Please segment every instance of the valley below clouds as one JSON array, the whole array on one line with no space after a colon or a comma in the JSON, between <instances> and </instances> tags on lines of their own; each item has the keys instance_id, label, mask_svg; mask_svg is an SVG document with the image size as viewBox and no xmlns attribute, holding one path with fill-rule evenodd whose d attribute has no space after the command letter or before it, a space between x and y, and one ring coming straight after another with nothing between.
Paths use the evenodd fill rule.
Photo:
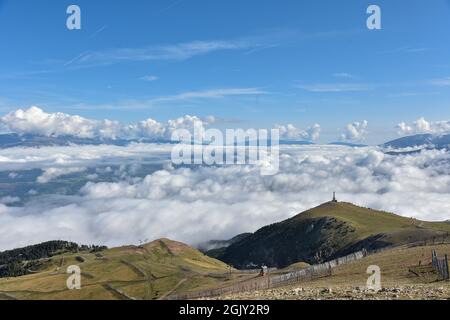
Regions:
<instances>
[{"instance_id":1,"label":"valley below clouds","mask_svg":"<svg viewBox=\"0 0 450 320\"><path fill-rule=\"evenodd\" d=\"M386 153L379 147L352 148L344 146L320 145L282 145L280 153L280 171L275 176L261 176L259 168L254 166L218 166L175 167L171 164L170 155L173 145L134 143L127 146L102 145L98 146L79 145L33 148L13 148L0 150L0 251L48 240L64 239L83 243L113 246L136 244L141 240L165 237L195 245L211 239L226 239L243 232L253 232L261 227L293 216L304 210L330 200L334 190L339 200L420 219L437 221L447 219L450 208L450 153L445 150L424 150L420 152L395 155Z\"/></svg>"}]
</instances>

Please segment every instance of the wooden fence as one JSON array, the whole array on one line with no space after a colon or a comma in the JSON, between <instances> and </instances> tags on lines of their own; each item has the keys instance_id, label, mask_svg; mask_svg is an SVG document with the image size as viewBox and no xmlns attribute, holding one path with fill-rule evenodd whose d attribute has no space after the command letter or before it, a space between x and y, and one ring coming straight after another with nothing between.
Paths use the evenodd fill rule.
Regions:
<instances>
[{"instance_id":1,"label":"wooden fence","mask_svg":"<svg viewBox=\"0 0 450 320\"><path fill-rule=\"evenodd\" d=\"M368 254L366 250L364 250L321 264L308 267L308 268L280 275L276 275L264 277L259 277L238 283L232 286L221 288L188 293L171 295L166 298L169 300L189 300L208 297L213 297L217 296L262 290L283 286L300 281L330 276L332 268L343 264L362 259Z\"/></svg>"},{"instance_id":2,"label":"wooden fence","mask_svg":"<svg viewBox=\"0 0 450 320\"><path fill-rule=\"evenodd\" d=\"M290 283L294 283L306 279L312 279L331 275L331 270L336 267L340 265L359 260L363 258L369 254L366 250L361 250L361 251L342 257L336 259L325 263L311 266L308 268L272 277L270 283L271 281L271 287L283 286Z\"/></svg>"},{"instance_id":3,"label":"wooden fence","mask_svg":"<svg viewBox=\"0 0 450 320\"><path fill-rule=\"evenodd\" d=\"M331 270L337 266L362 259L367 256L379 253L390 249L403 247L408 248L416 246L424 246L434 244L450 244L447 234L442 237L426 239L412 243L393 246L387 246L379 249L368 251L365 249L325 263L311 266L305 269L300 270L279 275L270 275L267 277L259 277L239 283L230 287L180 294L171 295L166 299L173 300L187 300L225 295L273 288L287 285L301 281L329 276L331 275ZM440 275L443 280L449 279L449 271L447 254L444 258L438 259L435 251L433 251L433 267ZM240 270L236 273L258 273L260 269L252 270ZM442 241L436 241L438 239Z\"/></svg>"},{"instance_id":4,"label":"wooden fence","mask_svg":"<svg viewBox=\"0 0 450 320\"><path fill-rule=\"evenodd\" d=\"M448 258L446 254L443 258L438 258L436 251L437 250L433 250L432 253L432 266L435 271L439 274L439 280L447 280L449 279L449 275Z\"/></svg>"}]
</instances>

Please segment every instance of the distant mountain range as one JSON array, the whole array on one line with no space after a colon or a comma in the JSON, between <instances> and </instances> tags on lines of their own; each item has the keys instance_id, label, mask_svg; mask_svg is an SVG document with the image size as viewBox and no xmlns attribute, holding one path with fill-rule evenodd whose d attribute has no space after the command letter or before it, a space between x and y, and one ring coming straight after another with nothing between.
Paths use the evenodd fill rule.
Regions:
<instances>
[{"instance_id":1,"label":"distant mountain range","mask_svg":"<svg viewBox=\"0 0 450 320\"><path fill-rule=\"evenodd\" d=\"M28 134L24 135L19 135L14 133L12 134L6 134L0 135L0 148L25 147L57 146L66 146L71 144L84 145L98 145L102 144L121 145L125 145L130 142L123 140L115 140L109 139L103 140L97 139L83 138L79 138L71 136L55 137L51 137Z\"/></svg>"},{"instance_id":2,"label":"distant mountain range","mask_svg":"<svg viewBox=\"0 0 450 320\"><path fill-rule=\"evenodd\" d=\"M104 144L106 145L125 146L133 142L150 143L175 143L169 140L155 139L111 139L89 138L82 138L71 136L64 136L52 137L30 134L21 135L13 133L8 134L0 134L0 149L3 149L17 147L33 147L56 146L81 145L100 145ZM306 141L293 141L284 140L280 141L280 145L313 145L314 143Z\"/></svg>"},{"instance_id":3,"label":"distant mountain range","mask_svg":"<svg viewBox=\"0 0 450 320\"><path fill-rule=\"evenodd\" d=\"M264 227L252 234L245 236L222 249L216 248L206 253L211 256L232 265L237 268L249 268L262 265L281 268L300 262L314 264L323 262L355 252L364 248L368 250L432 239L441 239L450 232L450 224L446 222L426 222L403 217L390 213L359 207L349 203L341 203L329 202L299 214L290 219Z\"/></svg>"},{"instance_id":4,"label":"distant mountain range","mask_svg":"<svg viewBox=\"0 0 450 320\"><path fill-rule=\"evenodd\" d=\"M422 134L418 134L420 135L416 135L404 137L388 142L383 145L385 147L389 147L399 149L397 148L420 147L424 147L438 149L450 148L450 134L442 135Z\"/></svg>"},{"instance_id":5,"label":"distant mountain range","mask_svg":"<svg viewBox=\"0 0 450 320\"><path fill-rule=\"evenodd\" d=\"M74 144L77 145L103 145L101 144L120 146L125 146L133 142L160 143L170 143L170 141L143 139L132 139L128 140L122 139L111 139L89 138L82 138L71 136L64 136L52 137L30 134L21 135L13 133L9 134L0 134L0 149L16 147L33 147L56 146L66 146Z\"/></svg>"},{"instance_id":6,"label":"distant mountain range","mask_svg":"<svg viewBox=\"0 0 450 320\"><path fill-rule=\"evenodd\" d=\"M280 143L282 145L314 145L315 143L308 141L290 140L281 140Z\"/></svg>"},{"instance_id":7,"label":"distant mountain range","mask_svg":"<svg viewBox=\"0 0 450 320\"><path fill-rule=\"evenodd\" d=\"M0 134L0 149L16 147L32 147L55 146L67 146L72 144L79 145L101 145L103 144L119 146L125 146L133 142L152 143L174 143L168 140L142 139L111 139L89 138L82 138L71 136L64 136L52 137L30 134L21 135L13 133L7 134ZM382 147L398 149L420 147L439 149L450 148L450 134L444 135L420 134L418 135L408 136L387 142L381 145ZM307 141L281 140L280 145L314 145L314 143ZM355 148L366 147L368 145L347 142L332 142L327 145L347 146Z\"/></svg>"},{"instance_id":8,"label":"distant mountain range","mask_svg":"<svg viewBox=\"0 0 450 320\"><path fill-rule=\"evenodd\" d=\"M346 142L333 142L328 144L330 145L345 146L357 148L367 147L369 145L361 144Z\"/></svg>"}]
</instances>

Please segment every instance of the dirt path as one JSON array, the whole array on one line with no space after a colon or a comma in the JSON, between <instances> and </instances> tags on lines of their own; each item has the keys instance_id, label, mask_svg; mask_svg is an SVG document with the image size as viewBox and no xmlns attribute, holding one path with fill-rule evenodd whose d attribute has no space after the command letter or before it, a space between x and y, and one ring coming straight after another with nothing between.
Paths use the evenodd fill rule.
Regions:
<instances>
[{"instance_id":1,"label":"dirt path","mask_svg":"<svg viewBox=\"0 0 450 320\"><path fill-rule=\"evenodd\" d=\"M0 300L19 300L17 299L13 296L7 293L0 292Z\"/></svg>"},{"instance_id":2,"label":"dirt path","mask_svg":"<svg viewBox=\"0 0 450 320\"><path fill-rule=\"evenodd\" d=\"M175 287L174 288L159 298L158 300L163 300L169 296L179 288L182 284L188 280L189 279L185 278L181 280L175 285Z\"/></svg>"}]
</instances>

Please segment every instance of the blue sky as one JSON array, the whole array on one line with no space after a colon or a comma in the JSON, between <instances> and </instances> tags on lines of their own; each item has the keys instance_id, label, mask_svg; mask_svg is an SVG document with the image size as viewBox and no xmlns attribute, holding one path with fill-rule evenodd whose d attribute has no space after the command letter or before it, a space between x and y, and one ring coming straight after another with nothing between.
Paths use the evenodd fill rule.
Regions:
<instances>
[{"instance_id":1,"label":"blue sky","mask_svg":"<svg viewBox=\"0 0 450 320\"><path fill-rule=\"evenodd\" d=\"M162 121L185 115L216 116L221 127L263 127L291 123L303 129L317 122L323 127L321 141L336 140L348 122L367 120L369 124L368 143L379 143L395 136L395 125L402 121L412 122L421 116L433 121L450 119L450 0L382 1L347 0L343 1L255 0L167 0L163 1L117 0L58 0L0 0L0 114L35 105L49 112L59 111L99 119L106 118L130 122L150 117ZM80 5L82 12L82 30L69 31L66 27L66 8L71 4ZM371 31L366 28L366 9L371 4L380 5L382 12L382 30Z\"/></svg>"}]
</instances>

